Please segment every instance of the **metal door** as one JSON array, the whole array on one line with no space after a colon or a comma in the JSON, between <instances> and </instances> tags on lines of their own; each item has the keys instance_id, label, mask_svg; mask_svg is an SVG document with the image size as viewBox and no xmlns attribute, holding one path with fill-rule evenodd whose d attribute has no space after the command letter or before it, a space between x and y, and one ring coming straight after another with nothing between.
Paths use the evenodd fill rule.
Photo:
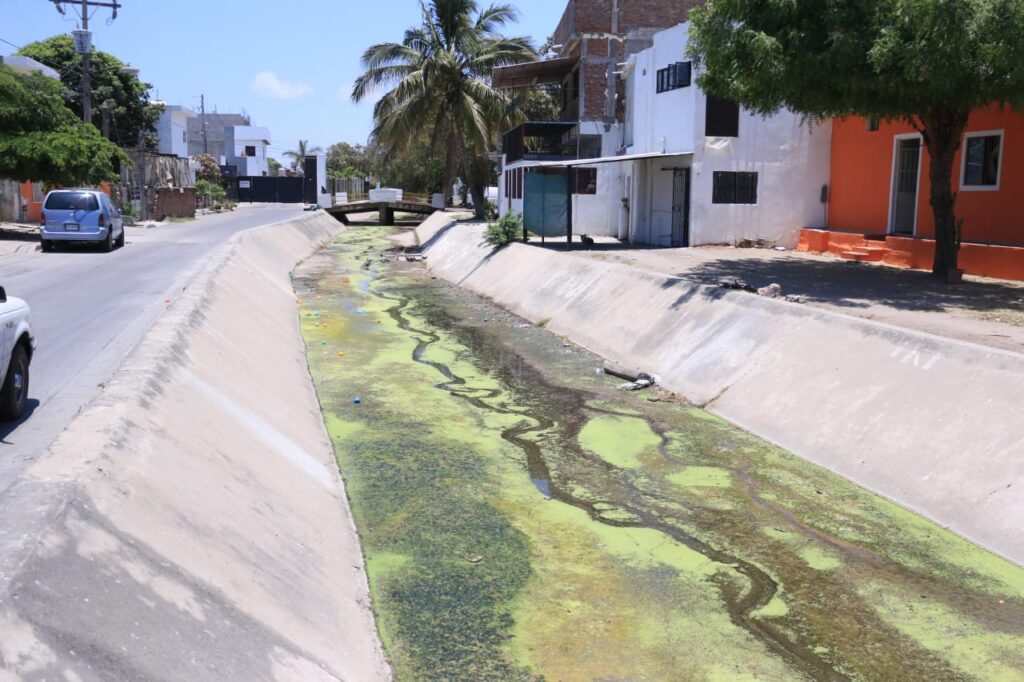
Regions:
<instances>
[{"instance_id":1,"label":"metal door","mask_svg":"<svg viewBox=\"0 0 1024 682\"><path fill-rule=\"evenodd\" d=\"M690 192L690 168L673 170L672 221L671 245L675 247L689 246L689 214Z\"/></svg>"},{"instance_id":2,"label":"metal door","mask_svg":"<svg viewBox=\"0 0 1024 682\"><path fill-rule=\"evenodd\" d=\"M915 226L919 167L921 147L921 142L919 138L901 139L897 141L895 172L893 182L894 190L893 203L892 232L899 234L913 234Z\"/></svg>"},{"instance_id":3,"label":"metal door","mask_svg":"<svg viewBox=\"0 0 1024 682\"><path fill-rule=\"evenodd\" d=\"M566 235L569 225L569 180L570 174L567 169L539 169L526 172L524 179L524 204L523 217L525 229L537 235L551 237Z\"/></svg>"}]
</instances>

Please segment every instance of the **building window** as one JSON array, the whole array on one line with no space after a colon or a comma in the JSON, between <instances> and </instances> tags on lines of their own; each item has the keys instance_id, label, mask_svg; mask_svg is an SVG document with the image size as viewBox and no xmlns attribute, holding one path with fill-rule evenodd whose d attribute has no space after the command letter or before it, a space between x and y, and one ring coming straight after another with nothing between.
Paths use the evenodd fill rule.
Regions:
<instances>
[{"instance_id":1,"label":"building window","mask_svg":"<svg viewBox=\"0 0 1024 682\"><path fill-rule=\"evenodd\" d=\"M679 62L657 71L657 93L660 93L690 86L691 82L691 62Z\"/></svg>"},{"instance_id":2,"label":"building window","mask_svg":"<svg viewBox=\"0 0 1024 682\"><path fill-rule=\"evenodd\" d=\"M573 170L575 177L574 190L574 194L593 195L597 194L597 169L593 168L577 168Z\"/></svg>"},{"instance_id":3,"label":"building window","mask_svg":"<svg viewBox=\"0 0 1024 682\"><path fill-rule=\"evenodd\" d=\"M245 147L245 151L244 155L247 157L256 157L256 146L247 145Z\"/></svg>"},{"instance_id":4,"label":"building window","mask_svg":"<svg viewBox=\"0 0 1024 682\"><path fill-rule=\"evenodd\" d=\"M713 175L713 191L712 204L757 204L757 196L758 172L727 172L715 171Z\"/></svg>"},{"instance_id":5,"label":"building window","mask_svg":"<svg viewBox=\"0 0 1024 682\"><path fill-rule=\"evenodd\" d=\"M708 95L706 102L706 112L705 135L709 137L738 137L739 121L739 104L733 101Z\"/></svg>"},{"instance_id":6,"label":"building window","mask_svg":"<svg viewBox=\"0 0 1024 682\"><path fill-rule=\"evenodd\" d=\"M601 156L602 146L602 136L598 134L582 134L579 137L578 159L598 158Z\"/></svg>"},{"instance_id":7,"label":"building window","mask_svg":"<svg viewBox=\"0 0 1024 682\"><path fill-rule=\"evenodd\" d=\"M965 137L963 148L963 158L961 186L965 189L998 189L999 185L1002 142L1003 132L986 132L984 133L968 133Z\"/></svg>"},{"instance_id":8,"label":"building window","mask_svg":"<svg viewBox=\"0 0 1024 682\"><path fill-rule=\"evenodd\" d=\"M876 116L872 116L867 119L866 124L866 130L869 132L877 132L880 127L880 119Z\"/></svg>"}]
</instances>

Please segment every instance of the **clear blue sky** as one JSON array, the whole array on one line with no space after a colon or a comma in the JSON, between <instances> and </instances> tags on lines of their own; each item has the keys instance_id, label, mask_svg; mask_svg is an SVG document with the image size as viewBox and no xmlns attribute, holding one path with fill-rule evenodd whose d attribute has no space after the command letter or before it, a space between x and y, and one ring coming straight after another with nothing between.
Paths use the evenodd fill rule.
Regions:
<instances>
[{"instance_id":1,"label":"clear blue sky","mask_svg":"<svg viewBox=\"0 0 1024 682\"><path fill-rule=\"evenodd\" d=\"M207 111L234 112L245 109L255 124L270 127L272 138L271 154L278 157L301 137L324 147L339 141L364 144L370 132L373 102L354 105L349 98L352 82L359 72L359 58L366 47L377 42L400 41L406 28L420 22L418 0L273 0L124 0L117 20L108 24L110 10L96 9L90 20L94 46L142 69L139 77L154 86L152 97L198 109L200 93L206 94ZM0 39L21 45L73 30L76 26L70 7L63 18L49 0L0 0ZM537 46L553 32L566 4L563 0L512 0L520 12L520 22L509 29L508 34L531 36ZM0 41L0 54L9 54L16 49Z\"/></svg>"}]
</instances>

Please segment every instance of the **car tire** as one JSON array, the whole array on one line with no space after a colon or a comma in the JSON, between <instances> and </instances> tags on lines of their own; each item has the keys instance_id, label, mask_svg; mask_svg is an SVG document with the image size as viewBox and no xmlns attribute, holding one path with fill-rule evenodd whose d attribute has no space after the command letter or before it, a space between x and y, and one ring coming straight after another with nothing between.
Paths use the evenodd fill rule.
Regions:
<instances>
[{"instance_id":1,"label":"car tire","mask_svg":"<svg viewBox=\"0 0 1024 682\"><path fill-rule=\"evenodd\" d=\"M6 378L0 388L0 420L14 420L19 418L24 414L29 387L29 362L27 354L23 345L19 344L14 347Z\"/></svg>"},{"instance_id":2,"label":"car tire","mask_svg":"<svg viewBox=\"0 0 1024 682\"><path fill-rule=\"evenodd\" d=\"M52 240L43 239L41 242L41 250L44 252L52 252L54 249L54 245Z\"/></svg>"},{"instance_id":3,"label":"car tire","mask_svg":"<svg viewBox=\"0 0 1024 682\"><path fill-rule=\"evenodd\" d=\"M117 248L121 248L125 246L125 241L126 235L123 226L120 234L116 241Z\"/></svg>"},{"instance_id":4,"label":"car tire","mask_svg":"<svg viewBox=\"0 0 1024 682\"><path fill-rule=\"evenodd\" d=\"M105 240L101 243L103 251L108 253L114 250L113 228L109 229Z\"/></svg>"}]
</instances>

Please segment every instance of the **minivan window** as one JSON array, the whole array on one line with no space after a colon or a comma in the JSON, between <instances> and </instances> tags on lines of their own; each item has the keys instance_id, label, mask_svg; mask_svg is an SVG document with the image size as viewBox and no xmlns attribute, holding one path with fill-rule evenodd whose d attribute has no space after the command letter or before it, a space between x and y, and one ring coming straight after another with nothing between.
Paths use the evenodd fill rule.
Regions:
<instances>
[{"instance_id":1,"label":"minivan window","mask_svg":"<svg viewBox=\"0 0 1024 682\"><path fill-rule=\"evenodd\" d=\"M56 192L49 195L44 206L46 210L79 210L94 211L99 209L99 204L95 195L84 192Z\"/></svg>"}]
</instances>

